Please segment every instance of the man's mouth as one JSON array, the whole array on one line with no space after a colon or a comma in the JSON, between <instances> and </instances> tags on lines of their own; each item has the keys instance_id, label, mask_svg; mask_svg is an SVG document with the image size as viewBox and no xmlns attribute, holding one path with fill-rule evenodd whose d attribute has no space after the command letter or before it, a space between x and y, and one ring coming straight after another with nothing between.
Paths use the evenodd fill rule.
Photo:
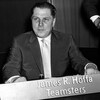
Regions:
<instances>
[{"instance_id":1,"label":"man's mouth","mask_svg":"<svg viewBox=\"0 0 100 100\"><path fill-rule=\"evenodd\" d=\"M38 29L38 31L44 31L44 29Z\"/></svg>"}]
</instances>

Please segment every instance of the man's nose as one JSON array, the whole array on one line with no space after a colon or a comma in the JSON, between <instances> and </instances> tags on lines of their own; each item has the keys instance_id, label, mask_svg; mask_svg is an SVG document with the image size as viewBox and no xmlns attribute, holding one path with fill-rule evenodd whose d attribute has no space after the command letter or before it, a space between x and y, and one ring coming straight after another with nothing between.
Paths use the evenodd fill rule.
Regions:
<instances>
[{"instance_id":1,"label":"man's nose","mask_svg":"<svg viewBox=\"0 0 100 100\"><path fill-rule=\"evenodd\" d=\"M42 27L43 25L43 21L41 21L43 20L39 21L39 26Z\"/></svg>"}]
</instances>

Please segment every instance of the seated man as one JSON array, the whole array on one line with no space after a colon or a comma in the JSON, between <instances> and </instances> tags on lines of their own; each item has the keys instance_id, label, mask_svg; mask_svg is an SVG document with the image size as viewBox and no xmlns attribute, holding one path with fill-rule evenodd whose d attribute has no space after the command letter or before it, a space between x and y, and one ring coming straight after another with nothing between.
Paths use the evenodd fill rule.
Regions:
<instances>
[{"instance_id":1,"label":"seated man","mask_svg":"<svg viewBox=\"0 0 100 100\"><path fill-rule=\"evenodd\" d=\"M3 70L3 76L5 83L21 82L25 81L34 80L42 78L47 78L58 77L67 76L68 74L66 73L69 67L71 67L79 72L79 74L92 74L99 73L95 64L91 62L83 56L82 55L75 44L71 34L65 34L58 32L54 30L53 29L54 26L56 21L56 8L51 4L47 2L42 2L44 3L39 3L34 5L32 14L31 18L32 22L32 26L33 30L29 32L22 34L14 39L14 41L13 46L11 50L11 54L9 58L7 63L4 65ZM72 64L71 65L71 66L68 65Z\"/></svg>"}]
</instances>

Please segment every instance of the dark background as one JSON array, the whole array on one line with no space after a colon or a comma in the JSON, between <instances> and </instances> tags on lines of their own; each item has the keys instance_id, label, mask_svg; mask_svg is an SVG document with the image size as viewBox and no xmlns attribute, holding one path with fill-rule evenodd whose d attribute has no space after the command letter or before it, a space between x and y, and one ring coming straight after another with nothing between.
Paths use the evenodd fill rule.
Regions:
<instances>
[{"instance_id":1,"label":"dark background","mask_svg":"<svg viewBox=\"0 0 100 100\"><path fill-rule=\"evenodd\" d=\"M0 0L0 52L6 52L10 45L12 41L12 40L15 36L20 34L24 32L29 30L31 25L30 24L32 23L28 24L28 18L30 17L31 9L34 4L34 3L38 2L42 2L47 0Z\"/></svg>"}]
</instances>

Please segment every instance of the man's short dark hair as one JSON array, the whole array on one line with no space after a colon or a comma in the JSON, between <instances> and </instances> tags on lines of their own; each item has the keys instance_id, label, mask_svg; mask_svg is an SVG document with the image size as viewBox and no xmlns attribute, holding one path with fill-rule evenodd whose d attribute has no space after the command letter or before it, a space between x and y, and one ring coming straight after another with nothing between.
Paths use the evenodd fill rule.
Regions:
<instances>
[{"instance_id":1,"label":"man's short dark hair","mask_svg":"<svg viewBox=\"0 0 100 100\"><path fill-rule=\"evenodd\" d=\"M51 14L55 19L56 15L56 10L55 5L54 7L51 3L47 2L40 2L42 3L37 3L33 6L32 11L34 14L34 10L37 6L37 8L46 8L50 9L51 13Z\"/></svg>"}]
</instances>

